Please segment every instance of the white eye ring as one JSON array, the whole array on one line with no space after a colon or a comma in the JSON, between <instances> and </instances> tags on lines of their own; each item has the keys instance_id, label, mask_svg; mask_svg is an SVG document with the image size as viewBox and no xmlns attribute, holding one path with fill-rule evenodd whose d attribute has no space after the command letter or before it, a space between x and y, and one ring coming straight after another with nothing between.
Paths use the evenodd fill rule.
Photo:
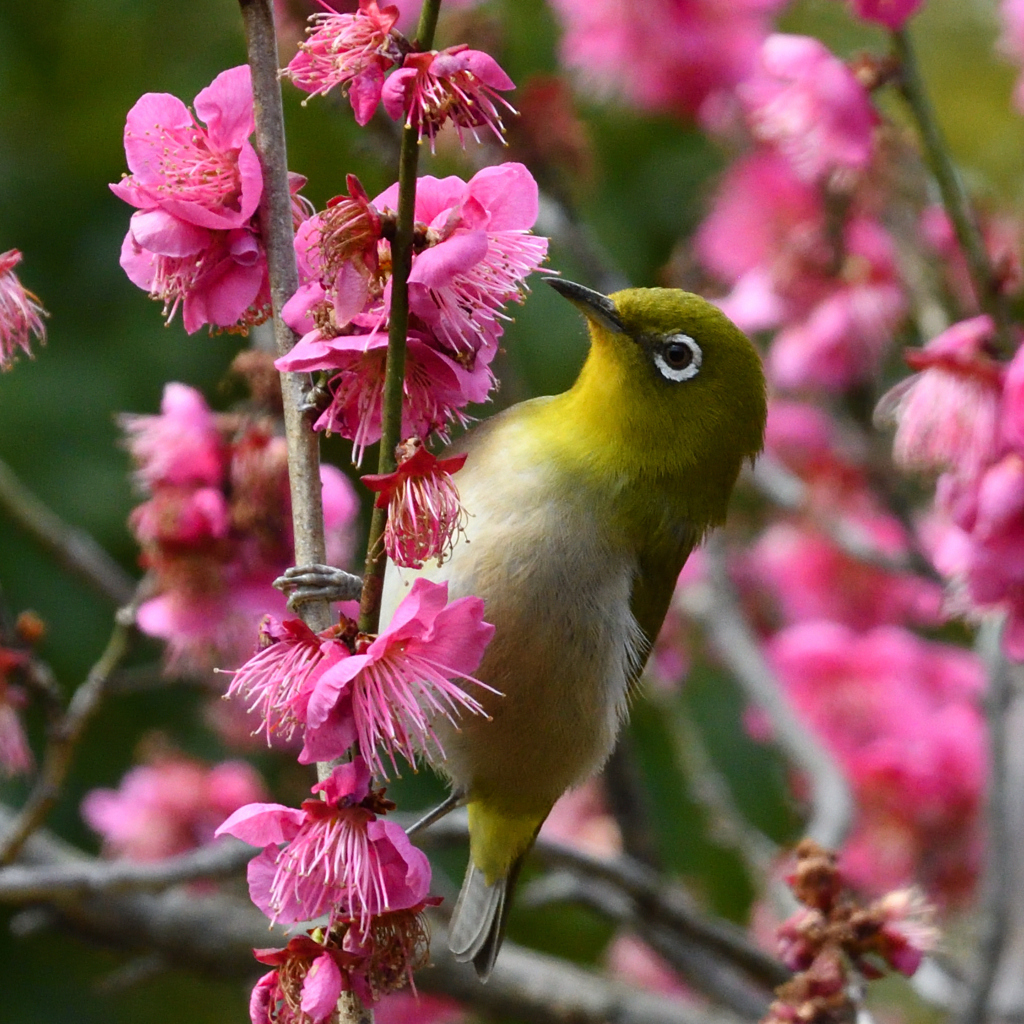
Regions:
<instances>
[{"instance_id":1,"label":"white eye ring","mask_svg":"<svg viewBox=\"0 0 1024 1024\"><path fill-rule=\"evenodd\" d=\"M653 355L654 361L659 371L664 378L671 381L679 382L691 379L699 373L702 362L702 350L693 338L685 334L680 333L666 337L660 349L655 350ZM688 348L691 354L691 360L683 366L673 366L667 360L664 353L671 347L680 345Z\"/></svg>"}]
</instances>

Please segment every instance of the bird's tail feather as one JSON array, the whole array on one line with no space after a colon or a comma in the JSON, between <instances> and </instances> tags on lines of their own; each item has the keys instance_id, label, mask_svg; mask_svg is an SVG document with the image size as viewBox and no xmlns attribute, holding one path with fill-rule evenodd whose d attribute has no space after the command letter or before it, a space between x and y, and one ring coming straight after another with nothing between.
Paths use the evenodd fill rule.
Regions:
<instances>
[{"instance_id":1,"label":"bird's tail feather","mask_svg":"<svg viewBox=\"0 0 1024 1024\"><path fill-rule=\"evenodd\" d=\"M515 860L508 874L488 885L484 874L471 861L452 915L449 933L449 947L458 962L472 962L480 980L485 982L489 978L504 937L513 891L526 854Z\"/></svg>"}]
</instances>

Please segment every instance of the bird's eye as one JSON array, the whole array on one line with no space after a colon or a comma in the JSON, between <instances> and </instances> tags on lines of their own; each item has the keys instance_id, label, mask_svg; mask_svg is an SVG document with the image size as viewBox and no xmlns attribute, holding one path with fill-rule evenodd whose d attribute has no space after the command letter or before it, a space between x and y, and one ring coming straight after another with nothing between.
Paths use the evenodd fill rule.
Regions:
<instances>
[{"instance_id":1,"label":"bird's eye","mask_svg":"<svg viewBox=\"0 0 1024 1024\"><path fill-rule=\"evenodd\" d=\"M696 376L700 369L702 360L702 350L693 338L684 334L676 334L665 338L664 342L654 353L654 361L660 373L665 379L678 382L690 379Z\"/></svg>"}]
</instances>

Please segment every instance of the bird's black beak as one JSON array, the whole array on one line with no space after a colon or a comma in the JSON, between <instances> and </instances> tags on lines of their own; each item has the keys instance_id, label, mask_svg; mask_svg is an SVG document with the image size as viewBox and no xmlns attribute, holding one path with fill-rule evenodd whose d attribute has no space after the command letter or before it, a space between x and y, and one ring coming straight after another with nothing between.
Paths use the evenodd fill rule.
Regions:
<instances>
[{"instance_id":1,"label":"bird's black beak","mask_svg":"<svg viewBox=\"0 0 1024 1024\"><path fill-rule=\"evenodd\" d=\"M576 283L559 278L547 277L546 282L579 309L590 321L612 333L625 333L625 327L611 299L598 292Z\"/></svg>"}]
</instances>

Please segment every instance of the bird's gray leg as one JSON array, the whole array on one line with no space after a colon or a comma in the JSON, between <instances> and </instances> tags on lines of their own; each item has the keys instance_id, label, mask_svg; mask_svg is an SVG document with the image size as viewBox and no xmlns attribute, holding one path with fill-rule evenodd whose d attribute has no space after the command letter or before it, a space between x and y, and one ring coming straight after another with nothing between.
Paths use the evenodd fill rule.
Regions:
<instances>
[{"instance_id":1,"label":"bird's gray leg","mask_svg":"<svg viewBox=\"0 0 1024 1024\"><path fill-rule=\"evenodd\" d=\"M281 577L274 581L274 587L288 595L288 608L294 611L299 605L313 601L325 600L329 602L358 599L362 589L362 578L329 565L313 564L289 568Z\"/></svg>"},{"instance_id":2,"label":"bird's gray leg","mask_svg":"<svg viewBox=\"0 0 1024 1024\"><path fill-rule=\"evenodd\" d=\"M465 793L454 789L444 801L430 811L406 830L406 834L410 837L427 828L461 805L465 799Z\"/></svg>"}]
</instances>

